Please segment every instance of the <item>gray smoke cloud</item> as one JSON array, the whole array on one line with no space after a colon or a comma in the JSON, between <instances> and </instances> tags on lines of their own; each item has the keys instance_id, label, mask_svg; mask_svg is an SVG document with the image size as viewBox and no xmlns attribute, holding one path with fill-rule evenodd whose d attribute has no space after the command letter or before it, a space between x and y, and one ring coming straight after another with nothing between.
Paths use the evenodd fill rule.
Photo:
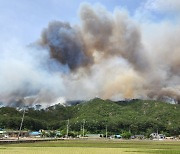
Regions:
<instances>
[{"instance_id":1,"label":"gray smoke cloud","mask_svg":"<svg viewBox=\"0 0 180 154\"><path fill-rule=\"evenodd\" d=\"M56 21L50 23L48 27L44 30L42 34L41 45L46 46L50 51L51 57L56 59L63 64L67 64L70 69L73 70L80 67L85 67L94 64L95 54L101 54L102 58L106 58L116 56L120 56L126 59L137 69L143 69L144 65L147 68L149 64L146 57L143 52L143 48L141 42L141 38L139 30L137 26L129 19L128 15L119 11L119 10L115 11L114 15L108 12L103 7L93 8L91 5L85 4L80 7L80 13L81 25L76 26L72 27L69 23L65 23Z\"/></svg>"},{"instance_id":2,"label":"gray smoke cloud","mask_svg":"<svg viewBox=\"0 0 180 154\"><path fill-rule=\"evenodd\" d=\"M127 14L126 10L119 9L115 9L113 13L107 11L104 7L99 5L95 6L88 4L82 4L79 10L80 22L77 26L66 22L56 21L50 22L47 28L43 30L41 37L37 42L28 47L24 47L20 44L12 43L10 48L5 45L0 54L0 88L0 101L10 105L17 106L23 102L29 105L34 104L45 104L60 103L64 104L65 100L79 100L90 99L96 97L100 97L104 99L122 99L129 98L154 99L179 103L180 101L180 48L179 43L180 39L179 22L174 25L169 21L165 20L160 23L155 23L144 21L140 24Z\"/></svg>"},{"instance_id":3,"label":"gray smoke cloud","mask_svg":"<svg viewBox=\"0 0 180 154\"><path fill-rule=\"evenodd\" d=\"M56 21L50 23L47 29L45 29L42 35L42 45L44 45L48 47L50 51L51 55L51 57L56 59L63 64L67 64L70 69L72 70L77 68L83 65L87 65L89 62L90 61L87 56L85 52L84 53L85 49L83 42L83 39L80 33L77 29L71 27L69 23L65 23Z\"/></svg>"}]
</instances>

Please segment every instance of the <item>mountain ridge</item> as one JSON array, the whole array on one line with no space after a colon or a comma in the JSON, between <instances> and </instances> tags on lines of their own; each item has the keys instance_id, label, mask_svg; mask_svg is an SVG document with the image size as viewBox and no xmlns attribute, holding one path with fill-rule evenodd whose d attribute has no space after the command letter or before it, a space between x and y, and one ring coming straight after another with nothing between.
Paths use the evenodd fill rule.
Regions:
<instances>
[{"instance_id":1,"label":"mountain ridge","mask_svg":"<svg viewBox=\"0 0 180 154\"><path fill-rule=\"evenodd\" d=\"M62 130L66 129L67 120L70 119L70 130L75 131L80 131L83 121L85 122L86 130L92 133L102 133L107 125L110 132L117 132L130 131L135 134L144 134L158 130L167 134L174 135L180 135L180 121L178 117L180 117L180 106L177 104L170 104L162 102L149 100L139 100L119 101L103 100L99 98L88 100L74 105L69 106L65 106L58 104L49 107L45 109L36 110L33 108L28 108L26 111L23 127L23 129L33 130L46 129L57 129ZM18 129L22 115L22 111L9 107L0 108L0 128Z\"/></svg>"}]
</instances>

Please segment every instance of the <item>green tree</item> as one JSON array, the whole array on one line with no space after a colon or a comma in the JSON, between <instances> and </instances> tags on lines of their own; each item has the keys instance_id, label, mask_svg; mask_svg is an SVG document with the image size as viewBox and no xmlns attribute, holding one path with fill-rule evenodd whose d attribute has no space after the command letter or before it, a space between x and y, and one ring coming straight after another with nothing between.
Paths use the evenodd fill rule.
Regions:
<instances>
[{"instance_id":1,"label":"green tree","mask_svg":"<svg viewBox=\"0 0 180 154\"><path fill-rule=\"evenodd\" d=\"M121 134L122 138L126 139L130 139L130 138L132 134L129 132L126 131Z\"/></svg>"}]
</instances>

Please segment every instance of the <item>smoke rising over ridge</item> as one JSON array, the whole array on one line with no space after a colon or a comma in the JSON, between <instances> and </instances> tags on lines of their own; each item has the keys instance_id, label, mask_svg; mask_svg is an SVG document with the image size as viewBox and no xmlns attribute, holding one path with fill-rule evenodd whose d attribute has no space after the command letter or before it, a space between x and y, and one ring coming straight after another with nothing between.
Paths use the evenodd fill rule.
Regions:
<instances>
[{"instance_id":1,"label":"smoke rising over ridge","mask_svg":"<svg viewBox=\"0 0 180 154\"><path fill-rule=\"evenodd\" d=\"M63 98L70 100L78 99L76 100L89 99L95 97L100 97L104 99L114 99L135 98L165 100L180 102L180 49L179 40L180 42L179 20L175 25L167 20L160 23L151 23L147 22L139 23L135 22L133 18L129 16L125 10L119 9L115 9L113 13L109 12L102 6L92 6L89 4L82 4L79 11L80 21L79 25L71 25L70 23L58 21L52 21L43 31L40 39L35 43L27 47L21 47L23 46L14 42L10 48L5 47L0 54L0 101L4 102L11 105L21 104L21 100L27 104L40 103L45 104L56 103Z\"/></svg>"}]
</instances>

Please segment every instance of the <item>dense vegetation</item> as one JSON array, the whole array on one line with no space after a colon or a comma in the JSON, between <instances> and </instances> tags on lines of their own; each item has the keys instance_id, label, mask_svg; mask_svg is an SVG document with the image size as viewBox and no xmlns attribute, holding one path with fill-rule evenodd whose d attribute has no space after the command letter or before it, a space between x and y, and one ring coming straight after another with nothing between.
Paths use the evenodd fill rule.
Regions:
<instances>
[{"instance_id":1,"label":"dense vegetation","mask_svg":"<svg viewBox=\"0 0 180 154\"><path fill-rule=\"evenodd\" d=\"M59 104L49 107L45 109L35 110L34 108L30 108L26 110L25 118L24 120L23 129L31 130L48 129L58 129L64 131L66 130L66 126L68 118L70 121L70 130L73 131L80 132L82 128L83 123L86 130L90 133L105 133L106 126L109 133L120 133L129 131L133 134L140 134L149 135L150 133L158 131L167 135L180 135L180 105L169 104L164 102L139 100L123 101L115 102L108 100L104 100L96 98L92 100L75 105L69 106L63 106ZM0 110L0 128L11 129L18 129L21 121L23 111L20 111L14 108L8 107L2 107Z\"/></svg>"}]
</instances>

